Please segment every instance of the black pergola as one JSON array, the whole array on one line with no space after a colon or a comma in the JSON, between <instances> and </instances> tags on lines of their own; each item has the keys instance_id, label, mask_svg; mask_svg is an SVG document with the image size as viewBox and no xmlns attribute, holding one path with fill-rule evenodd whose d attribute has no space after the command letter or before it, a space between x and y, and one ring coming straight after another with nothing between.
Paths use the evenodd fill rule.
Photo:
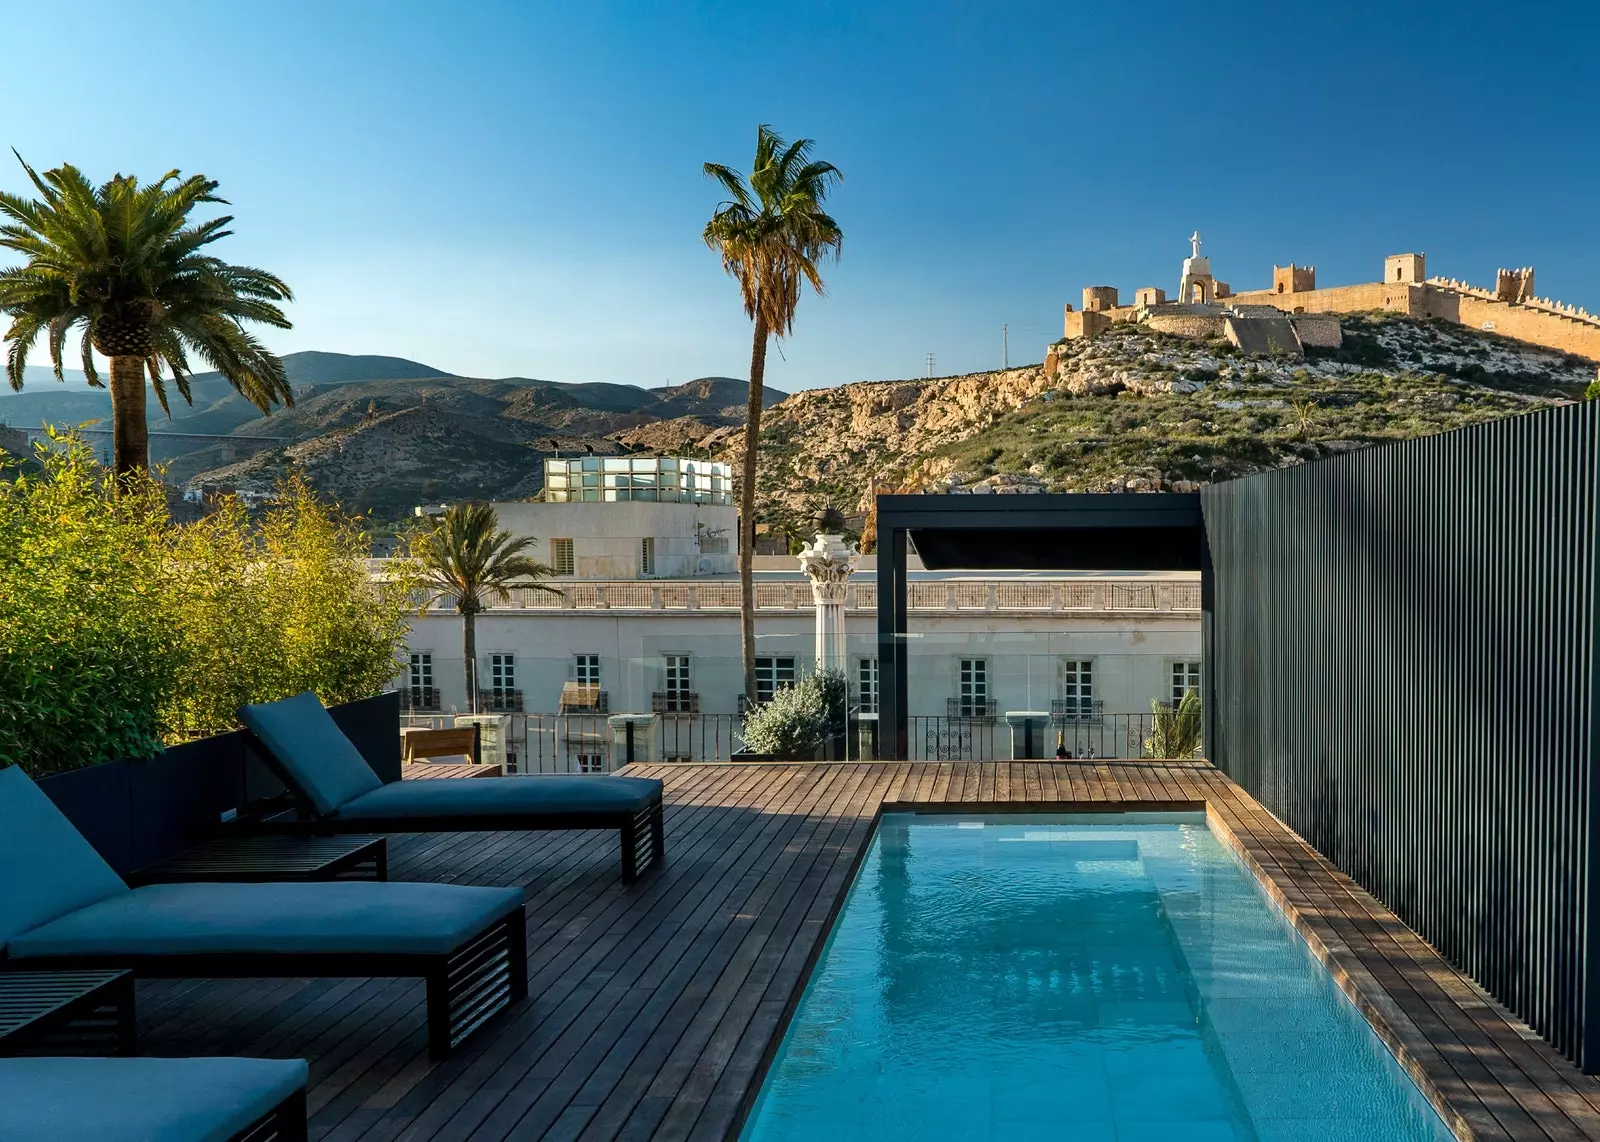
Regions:
<instances>
[{"instance_id":1,"label":"black pergola","mask_svg":"<svg viewBox=\"0 0 1600 1142\"><path fill-rule=\"evenodd\" d=\"M1199 493L1156 493L1152 494L888 495L877 497L880 756L901 759L909 757L907 698L907 538L929 570L1130 570L1202 572L1203 646L1209 659L1211 598L1210 563ZM1209 740L1212 702L1204 702ZM1209 689L1209 672L1205 671L1203 685Z\"/></svg>"}]
</instances>

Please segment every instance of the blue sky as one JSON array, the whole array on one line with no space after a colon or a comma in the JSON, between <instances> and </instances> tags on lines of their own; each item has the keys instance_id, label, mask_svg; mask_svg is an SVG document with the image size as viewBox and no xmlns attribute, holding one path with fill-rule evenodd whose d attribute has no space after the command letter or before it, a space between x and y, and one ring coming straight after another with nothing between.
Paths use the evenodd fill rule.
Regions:
<instances>
[{"instance_id":1,"label":"blue sky","mask_svg":"<svg viewBox=\"0 0 1600 1142\"><path fill-rule=\"evenodd\" d=\"M978 2L611 3L357 2L193 3L1 0L14 49L0 70L0 140L40 168L70 160L99 179L119 170L149 177L174 166L220 179L239 231L218 252L275 270L295 287L294 331L270 336L273 348L399 354L463 374L659 384L747 371L750 335L735 289L698 236L718 197L699 169L708 158L747 168L758 122L813 139L846 176L831 204L847 238L826 299L803 298L794 335L770 359L768 382L784 389L923 374L929 351L941 375L998 366L1004 322L1010 324L1012 363L1038 361L1084 283L1175 286L1187 234L1199 227L1217 275L1239 289L1267 286L1273 261L1315 264L1320 285L1374 280L1386 253L1425 249L1431 272L1491 283L1496 265L1536 265L1538 292L1600 311L1595 35L1600 17L1583 5L1168 3ZM21 173L6 155L0 188L23 190Z\"/></svg>"}]
</instances>

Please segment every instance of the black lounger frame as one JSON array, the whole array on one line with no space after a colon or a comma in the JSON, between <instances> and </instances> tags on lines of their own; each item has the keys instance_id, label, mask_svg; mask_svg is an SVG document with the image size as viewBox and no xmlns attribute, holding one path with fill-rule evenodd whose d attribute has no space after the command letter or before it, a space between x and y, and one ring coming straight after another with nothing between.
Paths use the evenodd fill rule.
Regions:
<instances>
[{"instance_id":1,"label":"black lounger frame","mask_svg":"<svg viewBox=\"0 0 1600 1142\"><path fill-rule=\"evenodd\" d=\"M430 1057L443 1060L470 1034L497 1013L528 995L525 912L521 906L475 933L454 950L444 954L300 953L221 953L158 955L100 955L0 958L0 970L66 970L116 967L128 969L138 978L322 978L330 977L423 978L427 986L427 1032Z\"/></svg>"},{"instance_id":2,"label":"black lounger frame","mask_svg":"<svg viewBox=\"0 0 1600 1142\"><path fill-rule=\"evenodd\" d=\"M540 814L497 814L346 818L320 814L284 765L259 738L245 730L256 751L284 785L295 802L298 817L272 816L261 819L255 826L265 831L318 835L352 833L602 830L616 829L619 834L623 883L633 883L645 872L665 864L664 831L664 807L660 796L642 810L631 812L571 812ZM528 776L525 780L542 780L540 776Z\"/></svg>"},{"instance_id":3,"label":"black lounger frame","mask_svg":"<svg viewBox=\"0 0 1600 1142\"><path fill-rule=\"evenodd\" d=\"M261 1118L230 1138L228 1142L308 1142L307 1092L303 1086Z\"/></svg>"}]
</instances>

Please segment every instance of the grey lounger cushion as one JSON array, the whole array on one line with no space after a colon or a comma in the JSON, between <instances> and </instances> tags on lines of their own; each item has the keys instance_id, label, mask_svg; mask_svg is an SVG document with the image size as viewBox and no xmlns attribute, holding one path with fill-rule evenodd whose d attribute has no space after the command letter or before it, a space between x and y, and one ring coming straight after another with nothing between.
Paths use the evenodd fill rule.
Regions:
<instances>
[{"instance_id":1,"label":"grey lounger cushion","mask_svg":"<svg viewBox=\"0 0 1600 1142\"><path fill-rule=\"evenodd\" d=\"M398 819L436 816L469 818L475 816L638 812L661 800L663 783L657 779L602 776L543 777L529 776L431 781L403 781L387 784L340 807L339 816L343 820Z\"/></svg>"},{"instance_id":2,"label":"grey lounger cushion","mask_svg":"<svg viewBox=\"0 0 1600 1142\"><path fill-rule=\"evenodd\" d=\"M14 1142L225 1142L265 1115L307 1083L307 1064L302 1060L215 1057L184 1059L144 1058L0 1058L0 1138Z\"/></svg>"},{"instance_id":3,"label":"grey lounger cushion","mask_svg":"<svg viewBox=\"0 0 1600 1142\"><path fill-rule=\"evenodd\" d=\"M155 885L123 892L12 938L8 951L15 961L47 956L117 957L125 955L374 953L445 954L459 947L469 936L524 905L522 889L423 883L324 882L320 883L191 883Z\"/></svg>"},{"instance_id":4,"label":"grey lounger cushion","mask_svg":"<svg viewBox=\"0 0 1600 1142\"><path fill-rule=\"evenodd\" d=\"M0 948L4 947L11 938L85 906L129 892L127 886L59 810L19 767L0 768L0 877L4 877L0 898Z\"/></svg>"},{"instance_id":5,"label":"grey lounger cushion","mask_svg":"<svg viewBox=\"0 0 1600 1142\"><path fill-rule=\"evenodd\" d=\"M242 722L261 740L322 815L332 814L345 803L382 786L382 782L313 693L307 692L275 702L242 707L238 713Z\"/></svg>"}]
</instances>

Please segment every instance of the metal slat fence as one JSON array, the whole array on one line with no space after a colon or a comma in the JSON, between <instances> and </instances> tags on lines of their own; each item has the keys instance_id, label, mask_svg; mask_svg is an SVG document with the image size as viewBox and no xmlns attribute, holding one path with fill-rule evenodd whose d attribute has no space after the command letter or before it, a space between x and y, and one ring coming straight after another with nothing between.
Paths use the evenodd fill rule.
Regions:
<instances>
[{"instance_id":1,"label":"metal slat fence","mask_svg":"<svg viewBox=\"0 0 1600 1142\"><path fill-rule=\"evenodd\" d=\"M1210 757L1261 802L1587 1072L1600 1071L1600 917L1595 914L1597 879L1596 671L1597 480L1600 476L1600 402L1585 402L1210 486L1201 494L1215 578L1207 679L1212 688Z\"/></svg>"}]
</instances>

